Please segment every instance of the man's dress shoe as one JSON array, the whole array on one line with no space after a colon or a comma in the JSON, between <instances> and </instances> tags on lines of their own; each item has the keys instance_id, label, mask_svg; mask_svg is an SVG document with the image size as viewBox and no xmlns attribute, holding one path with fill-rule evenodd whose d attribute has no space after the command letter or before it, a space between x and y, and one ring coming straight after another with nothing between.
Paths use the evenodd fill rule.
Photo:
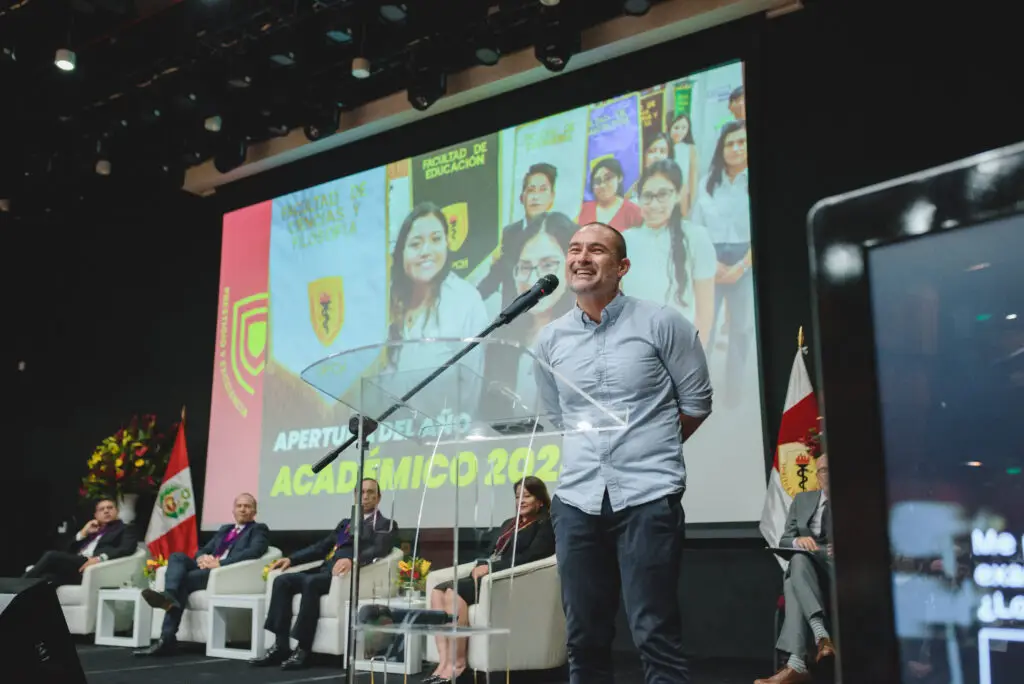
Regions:
<instances>
[{"instance_id":1,"label":"man's dress shoe","mask_svg":"<svg viewBox=\"0 0 1024 684\"><path fill-rule=\"evenodd\" d=\"M266 652L263 657L249 660L250 664L257 667L263 667L280 665L288 659L291 654L290 649L279 647L275 642Z\"/></svg>"},{"instance_id":2,"label":"man's dress shoe","mask_svg":"<svg viewBox=\"0 0 1024 684\"><path fill-rule=\"evenodd\" d=\"M152 589L148 588L142 590L141 595L148 605L153 608L168 611L181 607L175 598L164 592L159 592Z\"/></svg>"},{"instance_id":3,"label":"man's dress shoe","mask_svg":"<svg viewBox=\"0 0 1024 684\"><path fill-rule=\"evenodd\" d=\"M309 667L307 661L309 657L309 652L301 648L297 648L281 665L281 669L286 670L294 670L303 669Z\"/></svg>"},{"instance_id":4,"label":"man's dress shoe","mask_svg":"<svg viewBox=\"0 0 1024 684\"><path fill-rule=\"evenodd\" d=\"M165 656L174 655L177 651L177 645L175 641L164 639L162 638L157 641L146 648L134 650L132 655L139 656Z\"/></svg>"}]
</instances>

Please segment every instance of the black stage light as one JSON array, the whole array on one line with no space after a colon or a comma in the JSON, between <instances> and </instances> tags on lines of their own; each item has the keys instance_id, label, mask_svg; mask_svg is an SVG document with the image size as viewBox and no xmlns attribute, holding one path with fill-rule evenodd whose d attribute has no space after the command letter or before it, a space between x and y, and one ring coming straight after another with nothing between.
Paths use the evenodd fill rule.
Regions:
<instances>
[{"instance_id":1,"label":"black stage light","mask_svg":"<svg viewBox=\"0 0 1024 684\"><path fill-rule=\"evenodd\" d=\"M446 94L447 86L447 75L442 71L431 69L423 69L414 73L412 82L408 88L408 98L411 105L420 112L426 110Z\"/></svg>"},{"instance_id":2,"label":"black stage light","mask_svg":"<svg viewBox=\"0 0 1024 684\"><path fill-rule=\"evenodd\" d=\"M644 16L650 9L652 3L648 0L624 0L623 7L624 13L631 16Z\"/></svg>"}]
</instances>

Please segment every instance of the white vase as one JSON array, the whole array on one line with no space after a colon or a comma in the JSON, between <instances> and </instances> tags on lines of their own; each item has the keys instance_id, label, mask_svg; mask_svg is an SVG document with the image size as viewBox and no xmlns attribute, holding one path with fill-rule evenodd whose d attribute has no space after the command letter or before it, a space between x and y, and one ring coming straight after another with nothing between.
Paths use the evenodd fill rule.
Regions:
<instances>
[{"instance_id":1,"label":"white vase","mask_svg":"<svg viewBox=\"0 0 1024 684\"><path fill-rule=\"evenodd\" d=\"M119 517L126 525L134 522L136 515L136 506L138 498L138 494L122 494L119 498L118 503L119 513Z\"/></svg>"}]
</instances>

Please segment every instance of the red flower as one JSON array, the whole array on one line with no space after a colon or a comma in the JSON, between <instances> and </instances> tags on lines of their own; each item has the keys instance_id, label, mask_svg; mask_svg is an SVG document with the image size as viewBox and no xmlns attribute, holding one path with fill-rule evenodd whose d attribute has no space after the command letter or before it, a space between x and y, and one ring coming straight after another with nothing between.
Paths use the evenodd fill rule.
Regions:
<instances>
[{"instance_id":1,"label":"red flower","mask_svg":"<svg viewBox=\"0 0 1024 684\"><path fill-rule=\"evenodd\" d=\"M135 450L135 454L140 457L144 455L148 452L149 448L147 445L143 445Z\"/></svg>"}]
</instances>

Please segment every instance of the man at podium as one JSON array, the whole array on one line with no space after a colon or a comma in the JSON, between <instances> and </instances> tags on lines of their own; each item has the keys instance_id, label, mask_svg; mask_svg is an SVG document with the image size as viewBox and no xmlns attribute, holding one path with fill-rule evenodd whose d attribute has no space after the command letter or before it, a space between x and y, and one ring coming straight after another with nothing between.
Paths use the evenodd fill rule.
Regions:
<instances>
[{"instance_id":1,"label":"man at podium","mask_svg":"<svg viewBox=\"0 0 1024 684\"><path fill-rule=\"evenodd\" d=\"M611 652L619 594L621 589L633 638L641 654L647 683L685 684L690 681L682 646L678 588L685 519L681 503L686 481L682 445L711 413L712 391L704 352L695 326L670 307L626 296L620 292L620 281L631 268L621 233L602 223L587 224L570 241L566 264L566 280L577 298L576 307L544 328L538 337L536 378L543 407L567 428L562 447L563 469L551 509L565 610L571 684L613 684ZM577 417L593 412L591 398L621 408L628 416L628 424L613 431L586 429ZM619 571L606 567L615 562Z\"/></svg>"}]
</instances>

